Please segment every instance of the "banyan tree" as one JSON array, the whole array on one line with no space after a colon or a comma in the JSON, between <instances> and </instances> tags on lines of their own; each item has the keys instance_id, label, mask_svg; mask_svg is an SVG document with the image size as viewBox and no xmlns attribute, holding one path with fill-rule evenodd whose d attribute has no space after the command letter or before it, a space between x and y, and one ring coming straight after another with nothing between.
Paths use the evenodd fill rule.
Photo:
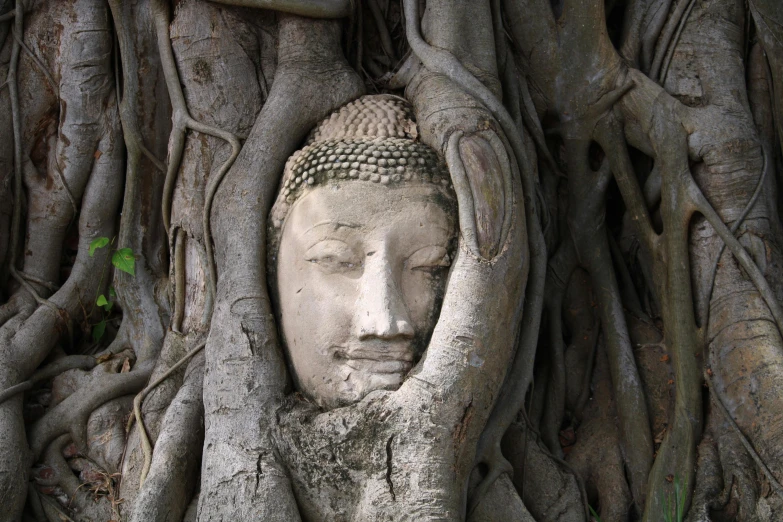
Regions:
<instances>
[{"instance_id":1,"label":"banyan tree","mask_svg":"<svg viewBox=\"0 0 783 522\"><path fill-rule=\"evenodd\" d=\"M778 189L783 160L783 3L772 0L0 0L0 521L381 521L402 520L535 521L773 521L783 518L783 236Z\"/></svg>"}]
</instances>

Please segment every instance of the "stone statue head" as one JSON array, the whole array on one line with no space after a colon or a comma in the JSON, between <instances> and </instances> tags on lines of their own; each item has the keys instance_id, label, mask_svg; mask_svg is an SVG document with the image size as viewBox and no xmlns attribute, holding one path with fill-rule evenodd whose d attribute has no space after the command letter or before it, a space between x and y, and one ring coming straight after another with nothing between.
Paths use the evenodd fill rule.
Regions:
<instances>
[{"instance_id":1,"label":"stone statue head","mask_svg":"<svg viewBox=\"0 0 783 522\"><path fill-rule=\"evenodd\" d=\"M288 160L279 193L270 216L269 245L270 282L288 362L298 391L327 409L354 403L375 390L396 390L422 355L438 317L458 228L456 200L445 164L432 149L418 141L410 105L403 99L388 95L366 96L347 105L316 126L305 146Z\"/></svg>"}]
</instances>

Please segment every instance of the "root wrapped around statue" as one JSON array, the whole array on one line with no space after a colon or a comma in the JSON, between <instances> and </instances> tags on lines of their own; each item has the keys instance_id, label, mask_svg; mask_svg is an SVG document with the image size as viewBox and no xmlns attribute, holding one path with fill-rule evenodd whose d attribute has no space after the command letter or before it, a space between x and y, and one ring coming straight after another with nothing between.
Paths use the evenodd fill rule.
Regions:
<instances>
[{"instance_id":1,"label":"root wrapped around statue","mask_svg":"<svg viewBox=\"0 0 783 522\"><path fill-rule=\"evenodd\" d=\"M505 283L524 265L525 255L510 237L501 243L501 251L490 263L457 244L457 201L445 164L431 148L419 142L411 106L401 98L367 95L341 109L316 128L306 146L289 159L270 221L269 250L283 343L296 390L277 414L276 451L288 471L299 508L307 520L398 520L401 505L410 519L458 518L466 507L466 489L476 442L510 360L523 287ZM512 487L494 485L491 517L481 511L470 520L518 520L525 511ZM476 319L487 312L508 323L506 334L500 337L476 329ZM491 303L465 302L464 293L502 281ZM508 228L523 238L518 219Z\"/></svg>"}]
</instances>

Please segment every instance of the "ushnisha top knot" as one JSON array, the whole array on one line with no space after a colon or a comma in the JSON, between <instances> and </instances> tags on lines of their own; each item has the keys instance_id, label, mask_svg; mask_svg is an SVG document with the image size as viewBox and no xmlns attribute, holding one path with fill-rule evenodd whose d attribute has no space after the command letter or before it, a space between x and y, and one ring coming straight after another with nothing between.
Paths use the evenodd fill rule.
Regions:
<instances>
[{"instance_id":1,"label":"ushnisha top knot","mask_svg":"<svg viewBox=\"0 0 783 522\"><path fill-rule=\"evenodd\" d=\"M328 181L353 180L390 185L401 183L428 183L441 187L447 194L453 194L449 173L444 162L433 149L418 141L418 133L411 106L405 99L391 95L366 95L344 106L320 123L311 133L302 149L294 153L287 161L278 195L270 216L270 237L276 236L293 204L308 188L324 184Z\"/></svg>"}]
</instances>

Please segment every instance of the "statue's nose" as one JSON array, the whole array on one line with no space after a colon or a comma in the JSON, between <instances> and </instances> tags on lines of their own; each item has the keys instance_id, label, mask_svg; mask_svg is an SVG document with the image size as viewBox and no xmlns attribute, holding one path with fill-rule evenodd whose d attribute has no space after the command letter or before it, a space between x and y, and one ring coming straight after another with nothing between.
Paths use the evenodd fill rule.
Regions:
<instances>
[{"instance_id":1,"label":"statue's nose","mask_svg":"<svg viewBox=\"0 0 783 522\"><path fill-rule=\"evenodd\" d=\"M400 337L413 338L415 333L399 288L387 259L379 253L367 259L360 281L360 290L354 315L354 334L360 339L374 337L388 339Z\"/></svg>"}]
</instances>

